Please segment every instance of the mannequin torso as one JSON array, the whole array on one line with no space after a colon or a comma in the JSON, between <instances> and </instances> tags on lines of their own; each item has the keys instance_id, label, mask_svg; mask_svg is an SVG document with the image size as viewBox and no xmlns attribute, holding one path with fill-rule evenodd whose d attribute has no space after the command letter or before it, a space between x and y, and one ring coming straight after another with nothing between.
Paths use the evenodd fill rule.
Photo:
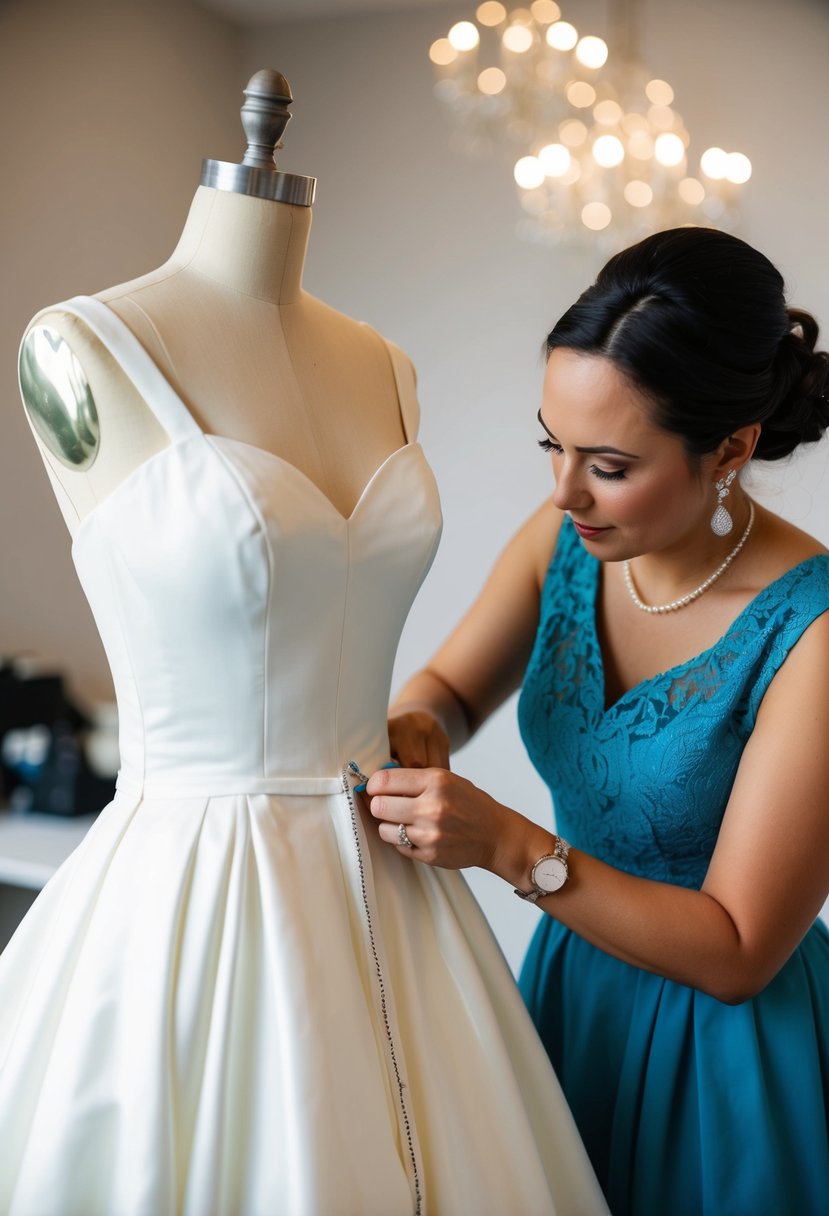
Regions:
<instances>
[{"instance_id":1,"label":"mannequin torso","mask_svg":"<svg viewBox=\"0 0 829 1216\"><path fill-rule=\"evenodd\" d=\"M177 249L166 264L138 279L106 290L97 295L130 329L186 403L201 428L275 453L312 480L342 515L349 515L375 470L395 450L415 435L413 371L406 360L397 360L412 377L405 427L390 351L381 336L302 291L301 280L311 216L310 208L199 186ZM68 529L73 535L79 522L140 464L169 443L169 437L120 367L79 317L48 308L35 317L29 327L49 325L70 346L86 376L99 418L100 440L95 462L81 471L58 459L48 438L33 429Z\"/></svg>"}]
</instances>

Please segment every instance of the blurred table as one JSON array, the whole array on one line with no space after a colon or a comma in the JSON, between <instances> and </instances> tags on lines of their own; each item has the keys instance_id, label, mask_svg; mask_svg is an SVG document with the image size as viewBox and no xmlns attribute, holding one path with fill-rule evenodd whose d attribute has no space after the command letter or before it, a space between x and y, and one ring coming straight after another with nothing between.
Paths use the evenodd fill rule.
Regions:
<instances>
[{"instance_id":1,"label":"blurred table","mask_svg":"<svg viewBox=\"0 0 829 1216\"><path fill-rule=\"evenodd\" d=\"M94 815L66 818L49 814L13 813L0 809L0 951L4 948L41 889L59 866L81 841L95 819Z\"/></svg>"}]
</instances>

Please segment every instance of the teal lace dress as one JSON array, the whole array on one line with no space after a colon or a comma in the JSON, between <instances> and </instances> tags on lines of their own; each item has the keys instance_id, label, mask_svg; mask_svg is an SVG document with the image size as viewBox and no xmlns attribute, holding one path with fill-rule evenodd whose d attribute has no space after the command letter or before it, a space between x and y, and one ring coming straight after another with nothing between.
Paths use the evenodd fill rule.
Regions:
<instances>
[{"instance_id":1,"label":"teal lace dress","mask_svg":"<svg viewBox=\"0 0 829 1216\"><path fill-rule=\"evenodd\" d=\"M754 998L735 1006L617 960L543 914L520 975L521 990L557 1072L614 1216L827 1216L829 1207L829 931L816 922L778 975ZM695 889L702 884L740 758L770 680L809 623L829 608L829 556L806 560L759 593L714 646L692 660L635 686L605 711L602 658L594 622L600 563L588 554L566 520L543 589L539 630L518 706L521 731L530 756L554 796L557 830L573 845L629 873Z\"/></svg>"}]
</instances>

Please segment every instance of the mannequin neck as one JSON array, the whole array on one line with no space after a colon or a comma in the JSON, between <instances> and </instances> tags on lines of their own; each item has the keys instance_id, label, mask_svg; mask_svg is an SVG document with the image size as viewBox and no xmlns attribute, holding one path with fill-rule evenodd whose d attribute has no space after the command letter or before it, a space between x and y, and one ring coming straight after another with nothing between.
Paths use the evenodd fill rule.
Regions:
<instances>
[{"instance_id":1,"label":"mannequin neck","mask_svg":"<svg viewBox=\"0 0 829 1216\"><path fill-rule=\"evenodd\" d=\"M170 261L181 269L190 269L238 293L278 304L291 304L301 295L302 274L311 220L310 208L199 186L194 197L183 232Z\"/></svg>"}]
</instances>

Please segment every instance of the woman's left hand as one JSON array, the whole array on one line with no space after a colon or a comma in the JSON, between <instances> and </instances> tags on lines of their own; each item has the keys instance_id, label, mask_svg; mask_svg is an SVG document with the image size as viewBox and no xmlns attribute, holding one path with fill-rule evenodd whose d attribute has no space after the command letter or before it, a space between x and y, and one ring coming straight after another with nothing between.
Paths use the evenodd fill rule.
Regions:
<instances>
[{"instance_id":1,"label":"woman's left hand","mask_svg":"<svg viewBox=\"0 0 829 1216\"><path fill-rule=\"evenodd\" d=\"M379 834L384 841L397 847L400 853L428 864L453 869L475 866L494 870L496 856L503 845L512 818L521 819L514 811L499 803L466 779L441 768L413 769L395 767L377 770L367 782L366 795L372 815L379 821ZM398 827L402 824L413 848L401 842Z\"/></svg>"}]
</instances>

